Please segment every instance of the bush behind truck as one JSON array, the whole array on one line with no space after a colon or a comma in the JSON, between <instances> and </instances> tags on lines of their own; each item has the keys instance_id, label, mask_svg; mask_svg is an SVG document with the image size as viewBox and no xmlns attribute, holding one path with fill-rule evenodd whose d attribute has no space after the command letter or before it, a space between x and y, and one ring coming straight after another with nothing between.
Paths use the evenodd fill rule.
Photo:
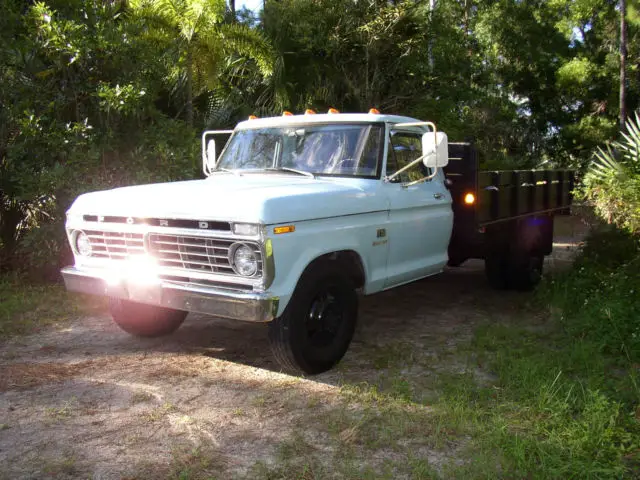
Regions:
<instances>
[{"instance_id":1,"label":"bush behind truck","mask_svg":"<svg viewBox=\"0 0 640 480\"><path fill-rule=\"evenodd\" d=\"M475 151L470 144L451 144L432 122L374 112L363 114L310 114L246 120L233 130L204 132L202 148L205 179L121 188L78 196L67 214L66 229L76 262L62 271L68 290L107 296L114 321L124 330L139 337L170 334L181 325L189 311L233 319L267 323L272 351L284 370L315 374L331 369L345 354L355 330L359 295L369 295L442 272L446 264L458 265L469 258L484 258L489 282L496 288L531 289L540 279L544 256L552 252L553 214L569 207L573 176L569 171L522 171L478 172Z\"/></svg>"}]
</instances>

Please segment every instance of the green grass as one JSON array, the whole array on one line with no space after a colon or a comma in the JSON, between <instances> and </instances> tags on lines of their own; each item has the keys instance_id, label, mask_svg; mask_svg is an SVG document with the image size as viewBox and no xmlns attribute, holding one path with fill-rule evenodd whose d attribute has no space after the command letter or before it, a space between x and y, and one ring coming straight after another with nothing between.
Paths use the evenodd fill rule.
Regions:
<instances>
[{"instance_id":1,"label":"green grass","mask_svg":"<svg viewBox=\"0 0 640 480\"><path fill-rule=\"evenodd\" d=\"M497 325L489 324L478 329L471 345L463 349L468 358L468 372L461 374L441 373L431 388L437 391L436 399L427 403L420 391L409 392L407 384L415 391L421 383L400 376L383 386L367 384L350 384L342 386L340 404L319 415L312 429L328 443L329 448L309 447L313 443L299 432L282 445L277 467L270 469L263 465L256 478L323 478L327 475L342 478L510 478L640 478L640 426L637 409L640 405L636 384L637 371L621 369L616 359L606 355L596 343L572 337L554 322L533 329L515 319L511 324ZM478 365L490 371L496 379L495 384L480 386L471 373ZM431 465L426 458L413 452L432 452L443 456L440 465Z\"/></svg>"},{"instance_id":2,"label":"green grass","mask_svg":"<svg viewBox=\"0 0 640 480\"><path fill-rule=\"evenodd\" d=\"M349 479L424 478L488 479L498 478L567 479L640 479L640 258L637 239L615 232L607 232L590 237L574 268L548 280L535 295L513 298L512 319L494 320L489 310L485 324L476 329L472 342L459 345L451 360L466 366L463 373L448 372L430 364L418 345L403 343L369 351L376 377L369 383L344 383L339 401L314 413L313 419L306 418L279 448L276 465L257 463L249 478L286 479L345 478ZM429 372L428 379L421 376L417 367Z\"/></svg>"},{"instance_id":3,"label":"green grass","mask_svg":"<svg viewBox=\"0 0 640 480\"><path fill-rule=\"evenodd\" d=\"M93 314L104 311L105 307L104 300L96 297L67 293L63 285L31 285L12 277L0 277L0 340L14 336L34 333L45 327L63 324L83 314Z\"/></svg>"}]
</instances>

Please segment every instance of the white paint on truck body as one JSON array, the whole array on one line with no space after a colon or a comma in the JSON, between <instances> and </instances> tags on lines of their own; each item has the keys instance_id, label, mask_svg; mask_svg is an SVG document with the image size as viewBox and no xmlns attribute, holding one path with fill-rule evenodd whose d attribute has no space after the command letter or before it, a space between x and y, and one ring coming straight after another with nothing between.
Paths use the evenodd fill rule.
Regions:
<instances>
[{"instance_id":1,"label":"white paint on truck body","mask_svg":"<svg viewBox=\"0 0 640 480\"><path fill-rule=\"evenodd\" d=\"M385 128L381 172L373 178L359 178L352 176L319 176L315 178L284 172L214 172L206 179L119 188L80 195L68 211L67 229L69 233L77 229L95 229L95 223L89 225L82 219L84 215L144 218L193 219L207 221L256 224L260 226L259 241L264 245L270 240L276 274L264 293L279 298L277 315L282 314L304 270L312 261L325 254L343 251L354 251L362 261L365 277L364 294L370 294L440 272L447 261L447 252L453 221L450 195L444 184L444 176L441 170L429 181L408 187L400 183L385 182L390 133L394 124L419 121L408 117L364 114L326 114L257 119L238 123L233 135L241 130L316 124L360 123L381 125ZM295 225L295 232L275 235L274 226ZM76 268L87 265L87 260L76 254ZM407 132L424 133L424 128L406 127ZM101 266L101 261L90 260L91 267ZM135 225L136 231L144 232L146 227ZM225 280L221 275L211 276L217 281ZM104 259L105 266L114 260Z\"/></svg>"}]
</instances>

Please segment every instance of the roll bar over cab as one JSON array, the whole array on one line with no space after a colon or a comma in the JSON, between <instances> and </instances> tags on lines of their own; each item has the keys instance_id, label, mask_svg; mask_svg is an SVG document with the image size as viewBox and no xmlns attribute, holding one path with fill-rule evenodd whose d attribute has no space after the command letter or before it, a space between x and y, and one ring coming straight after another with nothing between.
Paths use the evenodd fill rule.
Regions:
<instances>
[{"instance_id":1,"label":"roll bar over cab","mask_svg":"<svg viewBox=\"0 0 640 480\"><path fill-rule=\"evenodd\" d=\"M81 195L69 209L66 227L76 263L62 272L68 290L108 296L112 315L118 326L135 335L152 336L167 334L178 328L189 311L240 320L268 322L271 349L284 369L312 374L330 369L346 352L356 324L358 293L368 295L441 272L447 263L459 263L468 258L485 258L489 280L497 287L529 288L538 281L542 257L550 251L551 213L568 205L568 198L549 195L552 188L559 193L558 183L534 184L548 210L542 211L529 189L526 205L512 202L519 214L490 218L488 223L482 212L502 212L490 202L504 203L501 183L498 195L483 186L476 164L464 171L460 168L474 158L450 156L447 136L432 123L401 116L372 114L333 114L268 118L244 121L231 131L207 131L202 136L203 170L208 179L124 188ZM525 188L513 174L516 185L503 191L512 196Z\"/></svg>"}]
</instances>

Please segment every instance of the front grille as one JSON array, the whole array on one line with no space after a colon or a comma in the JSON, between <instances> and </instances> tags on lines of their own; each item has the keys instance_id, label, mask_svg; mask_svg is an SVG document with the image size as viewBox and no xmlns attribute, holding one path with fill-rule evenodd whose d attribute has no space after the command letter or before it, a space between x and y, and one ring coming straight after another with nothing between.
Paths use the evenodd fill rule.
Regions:
<instances>
[{"instance_id":1,"label":"front grille","mask_svg":"<svg viewBox=\"0 0 640 480\"><path fill-rule=\"evenodd\" d=\"M177 268L207 273L236 274L229 263L229 249L235 240L219 239L193 236L160 234L152 233L149 237L149 253L157 258L160 266ZM259 267L256 276L262 276L261 251L257 244L247 243L254 248L259 260Z\"/></svg>"},{"instance_id":2,"label":"front grille","mask_svg":"<svg viewBox=\"0 0 640 480\"><path fill-rule=\"evenodd\" d=\"M136 255L145 254L143 234L114 232L90 231L85 231L89 238L92 249L92 256L101 258L120 259L124 259L132 255Z\"/></svg>"},{"instance_id":3,"label":"front grille","mask_svg":"<svg viewBox=\"0 0 640 480\"><path fill-rule=\"evenodd\" d=\"M104 231L86 230L92 249L92 257L123 260L136 255L148 254L156 259L159 266L201 273L236 275L229 261L229 250L236 240L186 235L178 235L155 233L131 233ZM241 242L254 249L258 259L258 270L253 278L261 278L263 269L262 262L262 254L259 245L253 242Z\"/></svg>"}]
</instances>

